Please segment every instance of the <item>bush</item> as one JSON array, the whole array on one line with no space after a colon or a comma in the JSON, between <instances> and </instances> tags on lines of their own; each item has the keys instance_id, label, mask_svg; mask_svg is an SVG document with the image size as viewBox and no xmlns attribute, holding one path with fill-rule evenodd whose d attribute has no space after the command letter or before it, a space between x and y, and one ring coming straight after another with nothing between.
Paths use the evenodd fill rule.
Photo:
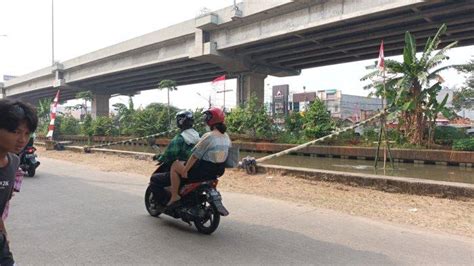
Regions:
<instances>
[{"instance_id":1,"label":"bush","mask_svg":"<svg viewBox=\"0 0 474 266\"><path fill-rule=\"evenodd\" d=\"M118 134L118 129L115 127L113 118L108 117L104 116L100 116L102 117L98 117L93 121L92 125L93 131L93 135L98 136L113 136Z\"/></svg>"},{"instance_id":2,"label":"bush","mask_svg":"<svg viewBox=\"0 0 474 266\"><path fill-rule=\"evenodd\" d=\"M77 119L70 115L66 115L62 117L61 122L59 126L59 131L61 135L78 135L80 132L80 127L79 122Z\"/></svg>"},{"instance_id":3,"label":"bush","mask_svg":"<svg viewBox=\"0 0 474 266\"><path fill-rule=\"evenodd\" d=\"M311 104L308 111L304 115L304 132L305 136L309 139L316 139L327 135L331 133L335 127L335 123L332 120L329 112L324 104L322 100L317 100Z\"/></svg>"},{"instance_id":4,"label":"bush","mask_svg":"<svg viewBox=\"0 0 474 266\"><path fill-rule=\"evenodd\" d=\"M143 110L139 110L134 113L133 118L133 127L132 131L133 135L138 136L145 136L163 132L170 130L168 118L167 107L162 104L158 103L152 103ZM171 125L173 129L175 126L174 118L176 114L178 109L174 107L171 107L170 113L171 121Z\"/></svg>"},{"instance_id":5,"label":"bush","mask_svg":"<svg viewBox=\"0 0 474 266\"><path fill-rule=\"evenodd\" d=\"M453 141L465 138L466 136L463 130L454 127L448 126L438 126L440 127L436 127L435 132L434 139L435 137L435 142L439 144L443 144L448 145L453 144Z\"/></svg>"},{"instance_id":6,"label":"bush","mask_svg":"<svg viewBox=\"0 0 474 266\"><path fill-rule=\"evenodd\" d=\"M248 134L252 138L256 138L260 139L265 138L272 138L275 131L275 127L273 127L272 119L266 114L265 106L259 104L256 97L253 96L248 102L245 107L238 107L232 110L232 112L228 115L226 119L226 123L228 127L229 132L240 134Z\"/></svg>"},{"instance_id":7,"label":"bush","mask_svg":"<svg viewBox=\"0 0 474 266\"><path fill-rule=\"evenodd\" d=\"M285 122L285 126L286 130L294 136L297 137L301 136L303 132L304 117L298 112L292 112L286 117Z\"/></svg>"},{"instance_id":8,"label":"bush","mask_svg":"<svg viewBox=\"0 0 474 266\"><path fill-rule=\"evenodd\" d=\"M201 108L197 108L197 109L193 111L194 125L194 129L202 136L206 131L203 114L202 114L204 110Z\"/></svg>"},{"instance_id":9,"label":"bush","mask_svg":"<svg viewBox=\"0 0 474 266\"><path fill-rule=\"evenodd\" d=\"M81 126L81 134L82 134L89 137L89 138L93 136L94 132L93 126L93 122L92 118L90 114L87 114L84 119Z\"/></svg>"},{"instance_id":10,"label":"bush","mask_svg":"<svg viewBox=\"0 0 474 266\"><path fill-rule=\"evenodd\" d=\"M462 151L474 151L474 137L470 137L470 138L455 140L453 146L453 150Z\"/></svg>"}]
</instances>

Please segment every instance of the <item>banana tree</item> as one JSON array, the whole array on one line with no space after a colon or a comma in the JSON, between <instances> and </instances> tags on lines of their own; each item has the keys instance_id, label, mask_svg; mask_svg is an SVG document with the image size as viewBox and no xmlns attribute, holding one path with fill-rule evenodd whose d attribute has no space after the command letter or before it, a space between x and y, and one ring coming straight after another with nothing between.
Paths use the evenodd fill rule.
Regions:
<instances>
[{"instance_id":1,"label":"banana tree","mask_svg":"<svg viewBox=\"0 0 474 266\"><path fill-rule=\"evenodd\" d=\"M416 54L416 41L414 36L410 32L406 32L405 37L405 46L403 50L403 62L398 62L394 60L385 60L385 65L388 77L386 82L388 90L391 94L392 105L396 110L400 111L399 121L411 144L420 145L424 144L426 139L424 134L427 124L426 109L427 98L433 81L439 82L443 79L438 75L441 71L458 66L453 65L441 67L436 69L441 63L450 58L445 54L448 50L457 45L457 42L450 43L440 50L436 51L441 43L441 37L446 31L446 25L442 25L439 29L434 37L428 39L419 58ZM377 70L363 77L362 81L380 74Z\"/></svg>"},{"instance_id":2,"label":"banana tree","mask_svg":"<svg viewBox=\"0 0 474 266\"><path fill-rule=\"evenodd\" d=\"M424 105L424 114L428 122L428 145L431 146L434 141L434 132L436 127L436 123L439 113L443 114L446 118L451 118L453 113L450 109L446 107L446 104L449 96L447 93L441 102L438 101L437 96L439 92L443 89L438 81L437 83L430 87L422 91L426 96L427 101Z\"/></svg>"}]
</instances>

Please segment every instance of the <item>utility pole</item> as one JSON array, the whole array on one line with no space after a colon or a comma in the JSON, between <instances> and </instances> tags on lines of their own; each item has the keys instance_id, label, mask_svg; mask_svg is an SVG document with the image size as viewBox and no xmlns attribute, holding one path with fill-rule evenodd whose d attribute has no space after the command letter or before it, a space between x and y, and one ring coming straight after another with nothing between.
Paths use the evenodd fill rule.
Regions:
<instances>
[{"instance_id":1,"label":"utility pole","mask_svg":"<svg viewBox=\"0 0 474 266\"><path fill-rule=\"evenodd\" d=\"M202 96L199 92L195 93L198 95L207 101L208 101L209 109L212 107L211 96L210 94L207 100L203 95Z\"/></svg>"},{"instance_id":2,"label":"utility pole","mask_svg":"<svg viewBox=\"0 0 474 266\"><path fill-rule=\"evenodd\" d=\"M51 18L52 34L52 64L54 67L55 62L54 49L54 0L51 0Z\"/></svg>"}]
</instances>

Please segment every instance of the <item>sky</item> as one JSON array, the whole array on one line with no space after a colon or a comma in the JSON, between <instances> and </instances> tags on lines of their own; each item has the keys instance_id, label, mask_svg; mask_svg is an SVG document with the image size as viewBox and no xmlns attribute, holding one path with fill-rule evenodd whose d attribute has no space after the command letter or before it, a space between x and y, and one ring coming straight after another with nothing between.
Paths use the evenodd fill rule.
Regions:
<instances>
[{"instance_id":1,"label":"sky","mask_svg":"<svg viewBox=\"0 0 474 266\"><path fill-rule=\"evenodd\" d=\"M233 5L233 0L106 0L54 0L55 61L63 61L154 31L194 18L199 14L202 9L216 10ZM19 76L51 65L52 60L51 35L51 0L0 0L0 82L4 75ZM303 70L300 76L280 78L270 76L265 79L265 95L266 101L270 100L271 87L275 85L290 84L290 92L302 92L305 85L307 91L334 89L340 89L346 94L367 96L368 92L362 89L365 84L359 79L367 73L365 66L373 64L376 59ZM216 94L209 83L181 86L171 94L171 104L183 109L194 109L208 106L208 97L211 96L211 101L217 105L223 105L223 94ZM166 91L160 91L156 89L142 92L134 97L135 106L145 106L152 102L166 102ZM449 64L465 63L474 56L474 46L451 49ZM461 86L465 77L452 70L441 74L446 81L445 86L452 87ZM226 90L233 90L226 94L226 106L231 107L235 105L236 80L226 80ZM127 97L121 96L111 98L110 104L128 101Z\"/></svg>"}]
</instances>

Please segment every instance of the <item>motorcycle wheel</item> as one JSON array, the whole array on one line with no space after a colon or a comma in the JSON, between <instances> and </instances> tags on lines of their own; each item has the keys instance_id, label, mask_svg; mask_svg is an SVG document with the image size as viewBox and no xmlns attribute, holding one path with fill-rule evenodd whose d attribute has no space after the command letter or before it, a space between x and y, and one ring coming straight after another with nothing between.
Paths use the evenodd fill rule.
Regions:
<instances>
[{"instance_id":1,"label":"motorcycle wheel","mask_svg":"<svg viewBox=\"0 0 474 266\"><path fill-rule=\"evenodd\" d=\"M205 210L205 214L203 218L199 218L194 221L195 226L200 233L207 234L212 234L218 227L220 220L220 214L214 204L210 204L206 201L201 207Z\"/></svg>"},{"instance_id":2,"label":"motorcycle wheel","mask_svg":"<svg viewBox=\"0 0 474 266\"><path fill-rule=\"evenodd\" d=\"M30 166L29 167L27 171L28 177L34 177L36 170L36 168L32 165Z\"/></svg>"},{"instance_id":3,"label":"motorcycle wheel","mask_svg":"<svg viewBox=\"0 0 474 266\"><path fill-rule=\"evenodd\" d=\"M158 217L161 213L162 212L158 211L158 207L157 204L154 199L154 195L152 191L150 186L146 189L145 196L145 205L146 209L150 215L154 217Z\"/></svg>"}]
</instances>

